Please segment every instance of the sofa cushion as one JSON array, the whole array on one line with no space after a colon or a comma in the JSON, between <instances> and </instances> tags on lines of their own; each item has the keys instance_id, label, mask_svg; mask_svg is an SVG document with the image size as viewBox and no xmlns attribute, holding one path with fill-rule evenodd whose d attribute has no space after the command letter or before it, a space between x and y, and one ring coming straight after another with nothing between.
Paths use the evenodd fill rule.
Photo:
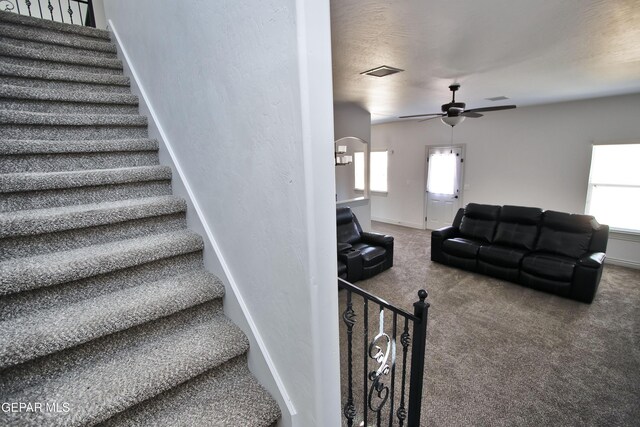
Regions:
<instances>
[{"instance_id":1,"label":"sofa cushion","mask_svg":"<svg viewBox=\"0 0 640 427\"><path fill-rule=\"evenodd\" d=\"M573 276L574 269L578 260L568 257L546 253L533 253L524 257L522 261L522 270L533 275L551 279L558 281L570 282Z\"/></svg>"},{"instance_id":2,"label":"sofa cushion","mask_svg":"<svg viewBox=\"0 0 640 427\"><path fill-rule=\"evenodd\" d=\"M500 206L488 205L469 203L465 208L460 227L460 234L465 237L486 242L492 242L500 211Z\"/></svg>"},{"instance_id":3,"label":"sofa cushion","mask_svg":"<svg viewBox=\"0 0 640 427\"><path fill-rule=\"evenodd\" d=\"M528 252L527 250L494 244L494 245L483 246L479 248L478 258L481 260L491 264L505 267L518 268L522 259Z\"/></svg>"},{"instance_id":4,"label":"sofa cushion","mask_svg":"<svg viewBox=\"0 0 640 427\"><path fill-rule=\"evenodd\" d=\"M373 246L362 243L357 243L353 245L353 249L360 251L363 260L364 268L369 267L385 261L386 257L386 251L383 247L377 246Z\"/></svg>"},{"instance_id":5,"label":"sofa cushion","mask_svg":"<svg viewBox=\"0 0 640 427\"><path fill-rule=\"evenodd\" d=\"M554 253L573 258L578 258L588 251L593 230L592 222L594 221L593 217L588 215L582 215L551 211L546 211L543 217L542 228L536 246L536 251L540 251Z\"/></svg>"},{"instance_id":6,"label":"sofa cushion","mask_svg":"<svg viewBox=\"0 0 640 427\"><path fill-rule=\"evenodd\" d=\"M442 245L443 247L443 251L448 254L453 255L464 258L471 258L475 259L477 257L478 251L482 244L482 242L472 240L464 238L454 238L445 240Z\"/></svg>"},{"instance_id":7,"label":"sofa cushion","mask_svg":"<svg viewBox=\"0 0 640 427\"><path fill-rule=\"evenodd\" d=\"M534 249L540 221L542 217L542 210L538 208L511 206L506 205L500 210L500 219L498 224L493 242L509 246L526 249L530 251Z\"/></svg>"}]
</instances>

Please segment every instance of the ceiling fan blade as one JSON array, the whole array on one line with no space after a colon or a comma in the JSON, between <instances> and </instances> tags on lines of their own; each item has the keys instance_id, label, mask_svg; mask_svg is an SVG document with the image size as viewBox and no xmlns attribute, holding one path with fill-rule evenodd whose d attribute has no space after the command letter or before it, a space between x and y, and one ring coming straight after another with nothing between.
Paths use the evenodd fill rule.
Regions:
<instances>
[{"instance_id":1,"label":"ceiling fan blade","mask_svg":"<svg viewBox=\"0 0 640 427\"><path fill-rule=\"evenodd\" d=\"M465 111L465 113L472 112L485 112L503 110L512 109L516 108L516 105L501 105L503 106L486 107L471 109Z\"/></svg>"},{"instance_id":2,"label":"ceiling fan blade","mask_svg":"<svg viewBox=\"0 0 640 427\"><path fill-rule=\"evenodd\" d=\"M465 111L460 115L471 118L476 118L483 117L483 115L473 111Z\"/></svg>"},{"instance_id":3,"label":"ceiling fan blade","mask_svg":"<svg viewBox=\"0 0 640 427\"><path fill-rule=\"evenodd\" d=\"M431 113L429 114L422 114L416 115L402 116L398 117L401 119L406 118L413 118L429 116L443 116L443 113Z\"/></svg>"},{"instance_id":4,"label":"ceiling fan blade","mask_svg":"<svg viewBox=\"0 0 640 427\"><path fill-rule=\"evenodd\" d=\"M429 120L435 119L438 118L445 116L443 115L438 115L440 116L430 117L417 121L420 122L418 123L423 122Z\"/></svg>"}]
</instances>

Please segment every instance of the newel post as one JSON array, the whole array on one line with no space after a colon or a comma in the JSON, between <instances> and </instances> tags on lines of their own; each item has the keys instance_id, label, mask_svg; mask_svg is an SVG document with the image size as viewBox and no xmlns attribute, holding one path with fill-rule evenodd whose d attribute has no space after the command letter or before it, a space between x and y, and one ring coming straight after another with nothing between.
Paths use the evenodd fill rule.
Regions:
<instances>
[{"instance_id":1,"label":"newel post","mask_svg":"<svg viewBox=\"0 0 640 427\"><path fill-rule=\"evenodd\" d=\"M414 303L414 315L420 320L414 323L412 345L410 383L409 400L408 427L419 427L420 425L423 383L424 363L425 358L426 340L428 310L431 305L425 301L428 295L427 291L423 289L418 292L420 300Z\"/></svg>"}]
</instances>

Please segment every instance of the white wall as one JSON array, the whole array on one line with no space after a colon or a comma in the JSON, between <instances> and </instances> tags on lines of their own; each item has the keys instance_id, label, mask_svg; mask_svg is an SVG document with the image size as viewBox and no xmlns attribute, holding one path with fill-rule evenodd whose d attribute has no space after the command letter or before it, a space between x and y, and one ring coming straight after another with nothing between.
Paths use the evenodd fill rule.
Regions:
<instances>
[{"instance_id":1,"label":"white wall","mask_svg":"<svg viewBox=\"0 0 640 427\"><path fill-rule=\"evenodd\" d=\"M453 144L466 144L464 204L474 202L502 205L506 204L532 206L576 213L584 212L592 144L610 141L640 141L640 94L629 95L539 106L489 113L479 119L468 119L453 129ZM436 119L424 122L408 121L376 125L372 127L372 149L388 149L394 152L389 156L389 191L386 197L372 195L372 218L408 225L422 223L424 207L425 153L426 145L446 145L452 142L451 129ZM640 244L629 245L611 241L608 258L640 264Z\"/></svg>"},{"instance_id":2,"label":"white wall","mask_svg":"<svg viewBox=\"0 0 640 427\"><path fill-rule=\"evenodd\" d=\"M367 142L371 142L371 114L367 111L355 104L341 103L336 103L334 106L334 140L351 136L360 138ZM354 166L353 163L349 165L337 166L335 172L337 201L347 200L363 196L363 192L356 192L354 189ZM348 154L353 155L354 151L364 151L366 156L369 147L365 144L356 140L347 140L338 144L347 146Z\"/></svg>"},{"instance_id":3,"label":"white wall","mask_svg":"<svg viewBox=\"0 0 640 427\"><path fill-rule=\"evenodd\" d=\"M225 311L251 338L250 365L255 374L279 401L284 414L282 425L306 426L336 425L340 422L337 289L335 285L336 257L329 12L328 4L289 0L197 3L192 7L177 7L171 2L106 0L105 12L124 49L159 128L181 178L200 214L195 229L204 229L210 241L205 252L205 261L226 284ZM265 355L257 354L256 341L264 347ZM265 372L261 360L266 360L272 372ZM248 313L249 320L239 317Z\"/></svg>"}]
</instances>

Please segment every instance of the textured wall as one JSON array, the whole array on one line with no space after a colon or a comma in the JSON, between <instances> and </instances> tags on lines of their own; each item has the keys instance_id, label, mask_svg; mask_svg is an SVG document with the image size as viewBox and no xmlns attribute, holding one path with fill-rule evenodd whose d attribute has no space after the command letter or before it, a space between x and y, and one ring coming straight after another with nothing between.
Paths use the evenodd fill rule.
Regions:
<instances>
[{"instance_id":1,"label":"textured wall","mask_svg":"<svg viewBox=\"0 0 640 427\"><path fill-rule=\"evenodd\" d=\"M337 304L335 244L334 171L332 156L332 110L328 4L312 4L293 0L196 2L185 8L173 2L106 0L105 12L118 32L193 195L228 267L228 281L234 282L241 296L297 414L285 422L294 425L337 425L339 414L337 339Z\"/></svg>"}]
</instances>

